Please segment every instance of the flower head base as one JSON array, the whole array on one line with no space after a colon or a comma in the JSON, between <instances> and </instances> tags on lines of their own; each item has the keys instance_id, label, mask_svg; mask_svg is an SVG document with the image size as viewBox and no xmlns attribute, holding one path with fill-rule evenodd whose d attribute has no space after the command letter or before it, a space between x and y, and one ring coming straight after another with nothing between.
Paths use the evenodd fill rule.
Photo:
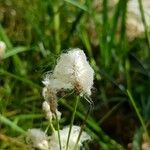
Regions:
<instances>
[{"instance_id":1,"label":"flower head base","mask_svg":"<svg viewBox=\"0 0 150 150\"><path fill-rule=\"evenodd\" d=\"M78 48L70 50L66 53L61 54L60 58L58 59L57 64L54 69L52 74L47 74L47 75L43 82L47 88L48 87L49 87L56 91L58 91L62 89L67 89L71 90L73 89L82 96L85 94L89 96L91 95L91 89L93 85L94 73L93 69L91 67L88 62L86 57L83 51Z\"/></svg>"},{"instance_id":2,"label":"flower head base","mask_svg":"<svg viewBox=\"0 0 150 150\"><path fill-rule=\"evenodd\" d=\"M68 150L74 150L75 145L77 141L78 136L80 131L80 127L78 126L73 126L72 129L70 138L68 148ZM69 127L65 127L64 129L60 130L60 134L61 144L62 150L66 150L67 136L69 132ZM59 150L59 144L57 132L54 132L50 138L50 146L51 150ZM78 150L82 145L82 143L86 141L91 139L89 135L85 132L82 132L78 145Z\"/></svg>"},{"instance_id":3,"label":"flower head base","mask_svg":"<svg viewBox=\"0 0 150 150\"><path fill-rule=\"evenodd\" d=\"M26 139L27 143L34 147L34 148L38 148L40 150L48 150L49 145L48 147L48 141L47 136L42 130L38 129L30 129L27 131L27 135Z\"/></svg>"}]
</instances>

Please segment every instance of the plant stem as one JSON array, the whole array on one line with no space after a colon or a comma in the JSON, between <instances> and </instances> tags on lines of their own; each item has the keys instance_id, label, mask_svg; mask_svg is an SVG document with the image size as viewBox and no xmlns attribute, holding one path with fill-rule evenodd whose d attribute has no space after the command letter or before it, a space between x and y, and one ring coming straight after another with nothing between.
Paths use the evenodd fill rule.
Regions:
<instances>
[{"instance_id":1,"label":"plant stem","mask_svg":"<svg viewBox=\"0 0 150 150\"><path fill-rule=\"evenodd\" d=\"M73 124L76 112L77 107L79 102L80 97L78 95L75 102L75 104L72 116L69 130L67 141L66 146L66 150L68 150L69 141L70 137Z\"/></svg>"},{"instance_id":2,"label":"plant stem","mask_svg":"<svg viewBox=\"0 0 150 150\"><path fill-rule=\"evenodd\" d=\"M55 114L57 125L57 131L58 135L59 145L60 150L62 150L61 143L60 131L59 122L56 112Z\"/></svg>"},{"instance_id":3,"label":"plant stem","mask_svg":"<svg viewBox=\"0 0 150 150\"><path fill-rule=\"evenodd\" d=\"M51 121L49 121L49 123L45 131L46 134L50 126L53 133L54 131L55 133L55 129Z\"/></svg>"},{"instance_id":4,"label":"plant stem","mask_svg":"<svg viewBox=\"0 0 150 150\"><path fill-rule=\"evenodd\" d=\"M81 128L76 142L74 149L75 150L77 149L78 145L82 132L84 128L89 115L91 108L91 104L87 112L84 120L82 126L81 124Z\"/></svg>"},{"instance_id":5,"label":"plant stem","mask_svg":"<svg viewBox=\"0 0 150 150\"><path fill-rule=\"evenodd\" d=\"M99 136L97 136L99 142L99 140L102 140L106 143L113 145L118 149L120 150L124 150L125 149L121 146L123 145L121 145L114 140L109 137L106 133L104 133L100 126L96 123L96 121L91 118L90 120L88 117L87 122L87 123L90 128L85 128L89 131L90 131L91 134L95 133L94 132L98 133ZM72 112L73 112L73 107L69 105L63 101L60 101L62 104L64 106ZM81 113L77 111L76 113L79 118L84 119L84 115ZM91 128L92 130L89 129ZM96 137L96 134L95 135Z\"/></svg>"}]
</instances>

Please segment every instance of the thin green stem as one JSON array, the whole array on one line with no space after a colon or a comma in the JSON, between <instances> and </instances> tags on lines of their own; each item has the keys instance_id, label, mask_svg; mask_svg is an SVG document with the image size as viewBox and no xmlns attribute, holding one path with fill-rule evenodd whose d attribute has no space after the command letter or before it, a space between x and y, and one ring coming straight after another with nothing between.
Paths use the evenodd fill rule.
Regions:
<instances>
[{"instance_id":1,"label":"thin green stem","mask_svg":"<svg viewBox=\"0 0 150 150\"><path fill-rule=\"evenodd\" d=\"M52 123L52 121L49 121L49 123L45 131L46 134L49 128L50 127L53 133L54 131L55 133L55 129Z\"/></svg>"},{"instance_id":2,"label":"thin green stem","mask_svg":"<svg viewBox=\"0 0 150 150\"><path fill-rule=\"evenodd\" d=\"M147 129L143 119L138 109L138 107L137 107L135 102L129 90L127 88L127 93L130 101L132 105L135 110L136 113L140 121L144 131L147 135L149 137Z\"/></svg>"},{"instance_id":3,"label":"thin green stem","mask_svg":"<svg viewBox=\"0 0 150 150\"><path fill-rule=\"evenodd\" d=\"M50 122L50 126L53 132L55 131L55 129L52 123L53 122Z\"/></svg>"},{"instance_id":4,"label":"thin green stem","mask_svg":"<svg viewBox=\"0 0 150 150\"><path fill-rule=\"evenodd\" d=\"M98 120L99 124L101 124L110 117L113 113L114 112L119 108L124 101L122 101L120 102L113 107L112 106L112 110L111 108L99 121Z\"/></svg>"},{"instance_id":5,"label":"thin green stem","mask_svg":"<svg viewBox=\"0 0 150 150\"><path fill-rule=\"evenodd\" d=\"M87 112L84 120L82 126L81 124L81 128L77 139L74 149L75 150L77 150L79 141L82 134L83 129L84 129L89 115L91 108L91 106L90 106Z\"/></svg>"},{"instance_id":6,"label":"thin green stem","mask_svg":"<svg viewBox=\"0 0 150 150\"><path fill-rule=\"evenodd\" d=\"M56 113L55 114L57 125L57 131L58 135L59 145L60 150L62 150L61 143L60 130L58 117Z\"/></svg>"},{"instance_id":7,"label":"thin green stem","mask_svg":"<svg viewBox=\"0 0 150 150\"><path fill-rule=\"evenodd\" d=\"M98 140L103 140L103 141L112 145L117 146L115 147L121 150L125 148L121 147L123 146L121 145L114 140L112 139L102 131L101 127L97 124L95 120L92 119L94 118L88 118L87 121L88 126L91 127L89 128L87 128L85 129L91 130L89 129L92 128L90 129L92 129L90 133L93 134L95 132L100 136L96 136L98 137ZM72 106L69 105L63 101L60 101L62 104L63 105L72 112L74 111L72 110L74 110ZM83 119L85 118L83 114L77 111L76 113L79 118Z\"/></svg>"},{"instance_id":8,"label":"thin green stem","mask_svg":"<svg viewBox=\"0 0 150 150\"><path fill-rule=\"evenodd\" d=\"M80 97L78 95L75 102L75 104L72 116L69 130L67 141L66 146L66 150L68 150L69 141L70 137L73 124L76 112L79 101Z\"/></svg>"},{"instance_id":9,"label":"thin green stem","mask_svg":"<svg viewBox=\"0 0 150 150\"><path fill-rule=\"evenodd\" d=\"M50 126L50 125L49 123L45 130L45 133L47 133Z\"/></svg>"}]
</instances>

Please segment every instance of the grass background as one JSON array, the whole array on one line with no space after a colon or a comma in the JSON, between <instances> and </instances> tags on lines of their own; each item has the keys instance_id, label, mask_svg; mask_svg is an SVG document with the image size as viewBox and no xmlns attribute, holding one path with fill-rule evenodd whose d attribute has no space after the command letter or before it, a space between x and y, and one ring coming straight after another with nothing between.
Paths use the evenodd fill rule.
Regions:
<instances>
[{"instance_id":1,"label":"grass background","mask_svg":"<svg viewBox=\"0 0 150 150\"><path fill-rule=\"evenodd\" d=\"M146 32L144 37L137 37L133 40L129 42L126 32L126 18L127 0L119 0L109 16L109 9L108 4L109 0L104 0L99 2L88 0L75 1L73 0L56 1L46 0L26 0L22 1L12 0L0 0L0 40L3 40L7 46L6 53L3 60L0 61L0 149L21 149L24 145L21 140L21 136L28 128L39 127L44 129L48 124L42 113L41 106L43 99L41 93L43 86L41 82L45 72L53 69L60 54L70 48L78 47L84 50L95 71L95 78L92 98L94 105L87 122L86 129L94 140L87 145L85 145L86 149L119 150L126 148L131 143L134 150L140 149L142 140L142 135L148 131L150 120L150 93L149 89L150 65L150 46L148 29L145 23L142 7L140 7L142 17ZM69 95L59 101L59 109L63 114L61 121L61 127L70 123L70 116L75 97L74 95ZM81 99L77 112L75 122L78 125L82 124L84 117L89 105L84 99ZM118 23L122 24L118 33Z\"/></svg>"}]
</instances>

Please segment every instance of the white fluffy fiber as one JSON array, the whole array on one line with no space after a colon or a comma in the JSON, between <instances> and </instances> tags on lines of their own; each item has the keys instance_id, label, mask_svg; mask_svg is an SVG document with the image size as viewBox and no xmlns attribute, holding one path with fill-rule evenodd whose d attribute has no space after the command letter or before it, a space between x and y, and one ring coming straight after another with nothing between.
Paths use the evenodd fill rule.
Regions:
<instances>
[{"instance_id":1,"label":"white fluffy fiber","mask_svg":"<svg viewBox=\"0 0 150 150\"><path fill-rule=\"evenodd\" d=\"M60 57L57 62L57 64L51 74L47 74L43 82L46 85L44 86L49 86L53 89L57 91L61 89L72 89L77 88L76 85L78 85L81 90L80 94L81 96L85 94L89 95L90 97L91 93L91 89L93 85L94 72L92 68L89 64L89 62L88 62L84 52L78 48L76 48L71 50L66 53L62 53Z\"/></svg>"},{"instance_id":2,"label":"white fluffy fiber","mask_svg":"<svg viewBox=\"0 0 150 150\"><path fill-rule=\"evenodd\" d=\"M26 140L28 144L29 144L35 148L38 148L40 150L48 150L49 148L48 144L47 135L43 131L39 129L34 128L32 129L28 129L27 134Z\"/></svg>"},{"instance_id":3,"label":"white fluffy fiber","mask_svg":"<svg viewBox=\"0 0 150 150\"><path fill-rule=\"evenodd\" d=\"M57 131L54 131L50 137L47 136L45 132L44 132L40 129L32 128L34 129L30 129L27 131L27 135L26 139L27 143L28 144L34 148L38 148L40 150L60 150L59 144L58 135ZM68 150L74 150L75 145L77 141L78 136L81 128L78 126L74 126L76 125L72 126L68 148ZM68 137L69 130L69 126L66 126L66 127L59 131L60 132L61 146L62 150L66 150L67 139ZM88 141L86 140L91 140L91 137L84 131L83 131L80 137L80 139L78 143L77 147L79 150L82 146L83 142Z\"/></svg>"},{"instance_id":4,"label":"white fluffy fiber","mask_svg":"<svg viewBox=\"0 0 150 150\"><path fill-rule=\"evenodd\" d=\"M79 134L80 128L79 126L73 126L71 132L69 143L68 148L68 150L74 150L75 145ZM66 150L67 139L68 137L69 130L69 126L65 127L64 129L60 130L60 134L61 144L62 150ZM55 132L54 132L50 138L50 149L53 150L59 150L59 144L57 131ZM78 150L82 145L82 143L86 141L91 139L89 135L86 132L82 132L78 145Z\"/></svg>"}]
</instances>

